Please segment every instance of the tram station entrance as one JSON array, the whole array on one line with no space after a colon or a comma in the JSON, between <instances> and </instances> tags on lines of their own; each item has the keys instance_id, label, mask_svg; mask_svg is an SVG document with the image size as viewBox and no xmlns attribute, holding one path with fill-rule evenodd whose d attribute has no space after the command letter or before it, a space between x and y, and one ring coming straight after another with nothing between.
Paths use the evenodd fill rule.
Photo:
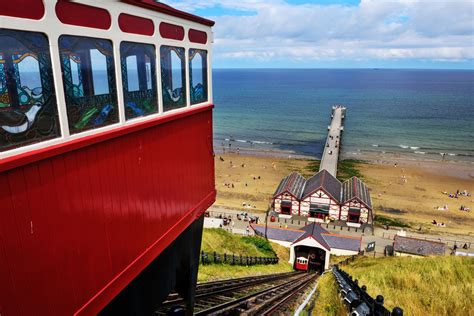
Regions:
<instances>
[{"instance_id":1,"label":"tram station entrance","mask_svg":"<svg viewBox=\"0 0 474 316\"><path fill-rule=\"evenodd\" d=\"M324 270L325 266L326 254L326 250L319 248L303 245L301 246L295 246L294 250L296 258L303 257L308 258L308 271L312 272L316 272L321 274Z\"/></svg>"}]
</instances>

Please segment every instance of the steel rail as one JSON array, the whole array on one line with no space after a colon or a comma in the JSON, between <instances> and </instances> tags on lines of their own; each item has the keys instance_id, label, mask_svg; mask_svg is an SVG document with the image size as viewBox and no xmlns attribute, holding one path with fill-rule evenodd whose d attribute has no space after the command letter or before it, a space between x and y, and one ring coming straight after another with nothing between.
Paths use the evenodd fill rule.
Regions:
<instances>
[{"instance_id":1,"label":"steel rail","mask_svg":"<svg viewBox=\"0 0 474 316\"><path fill-rule=\"evenodd\" d=\"M234 309L246 303L250 303L258 299L261 299L265 302L270 299L264 299L262 298L269 295L274 297L276 291L287 288L290 290L285 290L284 293L294 291L296 287L299 287L302 283L306 283L308 279L308 274L304 274L303 276L295 280L293 279L288 281L281 284L276 285L242 297L211 307L207 309L196 312L194 315L217 315L229 312ZM309 277L311 280L314 276Z\"/></svg>"},{"instance_id":2,"label":"steel rail","mask_svg":"<svg viewBox=\"0 0 474 316\"><path fill-rule=\"evenodd\" d=\"M273 304L266 309L264 310L262 309L258 311L259 316L260 315L271 315L275 313L285 307L289 305L287 304L292 301L295 297L301 294L300 291L305 288L312 282L319 277L318 275L314 275L313 277L304 282L299 286L292 291L288 293L284 293L284 295L279 296L279 301L278 298L272 301Z\"/></svg>"},{"instance_id":3,"label":"steel rail","mask_svg":"<svg viewBox=\"0 0 474 316\"><path fill-rule=\"evenodd\" d=\"M286 278L297 276L304 273L300 272L288 272L286 273L282 273L252 277L248 277L235 279L231 279L202 283L198 284L195 297L197 304L199 299L215 296L224 293L251 287ZM177 305L183 304L184 300L175 293L170 295L171 298L163 302L158 310L162 310Z\"/></svg>"}]
</instances>

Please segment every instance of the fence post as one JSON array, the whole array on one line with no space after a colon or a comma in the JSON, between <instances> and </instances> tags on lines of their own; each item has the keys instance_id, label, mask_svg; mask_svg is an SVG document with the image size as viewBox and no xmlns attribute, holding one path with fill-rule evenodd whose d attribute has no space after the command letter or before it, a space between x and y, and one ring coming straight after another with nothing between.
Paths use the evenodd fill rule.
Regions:
<instances>
[{"instance_id":1,"label":"fence post","mask_svg":"<svg viewBox=\"0 0 474 316\"><path fill-rule=\"evenodd\" d=\"M205 255L204 251L201 251L201 261L204 266L205 264Z\"/></svg>"},{"instance_id":2,"label":"fence post","mask_svg":"<svg viewBox=\"0 0 474 316\"><path fill-rule=\"evenodd\" d=\"M242 263L242 255L240 253L240 265L244 265Z\"/></svg>"},{"instance_id":3,"label":"fence post","mask_svg":"<svg viewBox=\"0 0 474 316\"><path fill-rule=\"evenodd\" d=\"M384 297L381 295L377 295L375 299L375 304L374 309L375 314L378 315L382 312L384 308L383 309L384 301Z\"/></svg>"},{"instance_id":4,"label":"fence post","mask_svg":"<svg viewBox=\"0 0 474 316\"><path fill-rule=\"evenodd\" d=\"M216 254L215 250L213 254L214 256L214 263L218 262L216 260Z\"/></svg>"},{"instance_id":5,"label":"fence post","mask_svg":"<svg viewBox=\"0 0 474 316\"><path fill-rule=\"evenodd\" d=\"M224 254L224 258L223 263L226 263L227 259L227 256L225 252Z\"/></svg>"}]
</instances>

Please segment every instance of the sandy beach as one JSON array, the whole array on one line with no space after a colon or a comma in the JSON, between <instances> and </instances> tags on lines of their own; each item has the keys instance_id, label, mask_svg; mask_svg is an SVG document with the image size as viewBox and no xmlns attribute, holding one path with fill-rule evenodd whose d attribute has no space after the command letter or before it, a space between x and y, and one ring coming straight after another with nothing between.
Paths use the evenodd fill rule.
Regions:
<instances>
[{"instance_id":1,"label":"sandy beach","mask_svg":"<svg viewBox=\"0 0 474 316\"><path fill-rule=\"evenodd\" d=\"M474 193L474 164L469 162L437 161L424 161L401 157L367 157L368 160L357 165L364 179L370 187L375 213L400 219L411 224L413 229L420 229L425 232L442 232L467 235L474 235L474 197L460 195L456 198L450 198L449 194L456 194L457 190ZM241 154L234 153L228 154L216 153L215 163L216 167L216 185L218 193L215 205L219 206L256 212L265 212L269 205L271 197L282 178L293 171L298 171L307 177L313 174L307 167L312 161L308 159L282 158L273 156ZM441 227L430 224L434 219L439 223L444 223L446 227ZM460 210L461 205L471 209L470 213Z\"/></svg>"}]
</instances>

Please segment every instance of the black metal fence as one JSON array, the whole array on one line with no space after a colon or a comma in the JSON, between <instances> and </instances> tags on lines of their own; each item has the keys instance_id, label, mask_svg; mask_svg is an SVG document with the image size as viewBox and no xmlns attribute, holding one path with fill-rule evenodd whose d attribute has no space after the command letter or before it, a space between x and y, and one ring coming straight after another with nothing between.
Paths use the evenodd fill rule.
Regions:
<instances>
[{"instance_id":1,"label":"black metal fence","mask_svg":"<svg viewBox=\"0 0 474 316\"><path fill-rule=\"evenodd\" d=\"M367 315L374 316L403 316L403 310L397 306L391 312L384 307L384 299L382 295L377 295L375 299L368 294L366 286L359 287L358 280L353 280L352 276L342 270L336 265L331 268L333 273L339 286L339 290L342 298L347 305L351 316Z\"/></svg>"},{"instance_id":2,"label":"black metal fence","mask_svg":"<svg viewBox=\"0 0 474 316\"><path fill-rule=\"evenodd\" d=\"M220 263L224 263L234 265L248 266L253 265L260 265L277 264L279 261L278 257L263 257L247 256L231 254L219 254L215 252L208 253L203 251L202 250L200 258L200 263L204 265L211 264Z\"/></svg>"}]
</instances>

